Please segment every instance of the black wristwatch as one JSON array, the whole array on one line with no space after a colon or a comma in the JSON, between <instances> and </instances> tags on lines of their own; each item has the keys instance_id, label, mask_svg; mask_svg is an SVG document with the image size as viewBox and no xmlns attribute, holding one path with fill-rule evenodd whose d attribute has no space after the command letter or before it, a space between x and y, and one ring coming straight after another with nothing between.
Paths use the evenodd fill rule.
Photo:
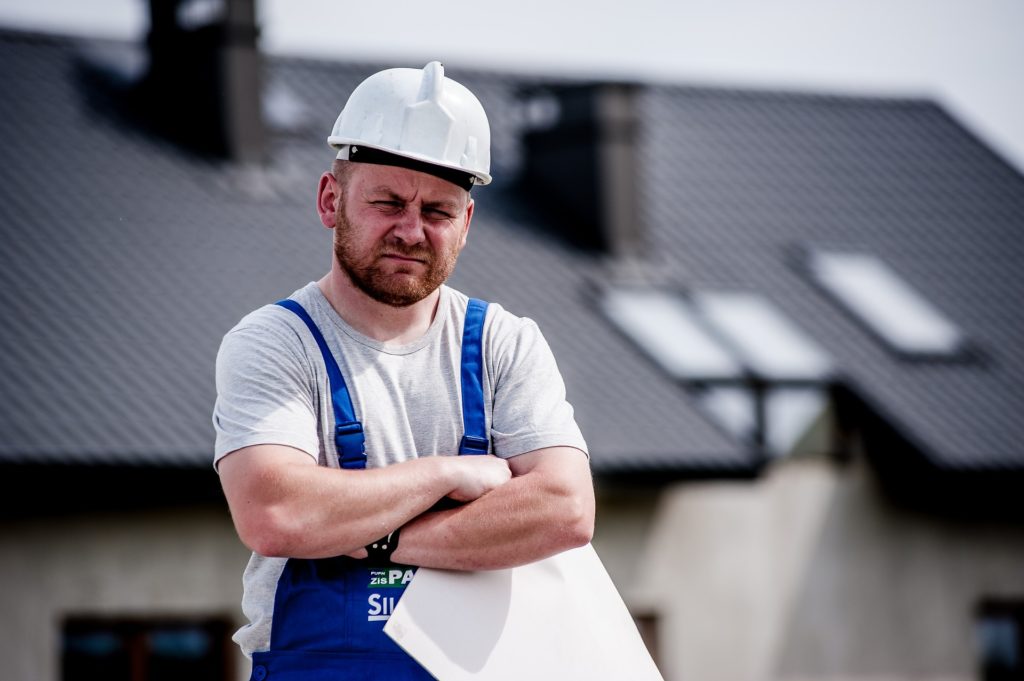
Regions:
<instances>
[{"instance_id":1,"label":"black wristwatch","mask_svg":"<svg viewBox=\"0 0 1024 681\"><path fill-rule=\"evenodd\" d=\"M368 554L367 559L375 564L391 562L391 557L398 545L400 529L397 529L388 535L371 543L365 547Z\"/></svg>"}]
</instances>

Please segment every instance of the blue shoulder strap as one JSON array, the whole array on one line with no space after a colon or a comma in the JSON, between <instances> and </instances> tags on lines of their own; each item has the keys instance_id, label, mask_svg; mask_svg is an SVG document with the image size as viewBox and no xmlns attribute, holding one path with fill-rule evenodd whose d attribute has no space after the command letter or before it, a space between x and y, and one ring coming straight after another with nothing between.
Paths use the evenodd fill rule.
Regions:
<instances>
[{"instance_id":1,"label":"blue shoulder strap","mask_svg":"<svg viewBox=\"0 0 1024 681\"><path fill-rule=\"evenodd\" d=\"M482 346L483 329L488 302L473 298L468 303L463 335L461 366L461 380L464 433L460 446L459 454L487 454L489 441L486 425L486 414L483 393L482 379L483 375Z\"/></svg>"},{"instance_id":2,"label":"blue shoulder strap","mask_svg":"<svg viewBox=\"0 0 1024 681\"><path fill-rule=\"evenodd\" d=\"M362 425L356 418L351 400L343 376L337 363L319 329L303 307L296 301L286 298L276 304L295 313L305 324L313 336L322 354L327 369L335 421L335 443L341 467L347 469L364 469L366 465L365 442Z\"/></svg>"},{"instance_id":3,"label":"blue shoulder strap","mask_svg":"<svg viewBox=\"0 0 1024 681\"><path fill-rule=\"evenodd\" d=\"M464 435L460 444L459 454L487 454L489 442L483 393L482 336L488 303L478 299L469 299L463 333L461 369L462 406L464 427ZM290 298L275 303L293 312L303 321L313 336L323 356L329 379L335 422L335 441L341 467L348 469L361 469L366 467L365 441L362 425L356 418L350 396L341 371L321 332L302 305Z\"/></svg>"}]
</instances>

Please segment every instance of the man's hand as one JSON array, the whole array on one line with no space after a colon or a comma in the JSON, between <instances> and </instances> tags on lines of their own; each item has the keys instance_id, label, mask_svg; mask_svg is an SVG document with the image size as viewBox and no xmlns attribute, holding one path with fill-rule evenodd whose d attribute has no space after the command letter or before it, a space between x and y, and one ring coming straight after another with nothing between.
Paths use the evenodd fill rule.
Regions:
<instances>
[{"instance_id":1,"label":"man's hand","mask_svg":"<svg viewBox=\"0 0 1024 681\"><path fill-rule=\"evenodd\" d=\"M475 500L497 487L501 486L511 479L512 473L506 460L492 455L463 455L447 457L455 468L456 487L447 495L456 501L463 502L470 502Z\"/></svg>"},{"instance_id":2,"label":"man's hand","mask_svg":"<svg viewBox=\"0 0 1024 681\"><path fill-rule=\"evenodd\" d=\"M396 562L427 567L462 570L499 569L532 562L565 550L586 544L592 538L594 519L594 496L587 455L579 450L567 447L553 447L526 453L507 459L512 478L494 486L469 503L456 508L421 514L404 525L400 541L393 557ZM507 461L489 456L444 457L460 464L483 468Z\"/></svg>"}]
</instances>

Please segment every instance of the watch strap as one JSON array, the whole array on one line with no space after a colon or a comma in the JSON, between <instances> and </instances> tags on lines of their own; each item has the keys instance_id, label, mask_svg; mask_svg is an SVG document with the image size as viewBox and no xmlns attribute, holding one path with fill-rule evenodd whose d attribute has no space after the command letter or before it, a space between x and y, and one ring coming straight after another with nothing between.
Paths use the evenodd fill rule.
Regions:
<instances>
[{"instance_id":1,"label":"watch strap","mask_svg":"<svg viewBox=\"0 0 1024 681\"><path fill-rule=\"evenodd\" d=\"M400 529L397 529L389 534L373 542L365 547L368 555L367 559L375 563L387 563L391 562L391 557L398 545Z\"/></svg>"}]
</instances>

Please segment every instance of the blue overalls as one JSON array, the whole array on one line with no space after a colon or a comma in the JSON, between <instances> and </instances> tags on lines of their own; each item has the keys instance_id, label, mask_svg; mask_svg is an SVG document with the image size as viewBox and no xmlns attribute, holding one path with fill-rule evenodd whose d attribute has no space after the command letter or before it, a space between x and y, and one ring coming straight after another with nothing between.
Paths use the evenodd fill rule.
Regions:
<instances>
[{"instance_id":1,"label":"blue overalls","mask_svg":"<svg viewBox=\"0 0 1024 681\"><path fill-rule=\"evenodd\" d=\"M383 633L383 627L417 568L398 564L370 565L368 561L341 556L322 559L288 559L278 582L274 603L270 650L253 654L252 681L372 681L420 681L434 678ZM482 382L482 335L487 302L470 298L463 334L461 365L461 379L464 434L458 454L487 454L488 444ZM335 442L342 469L365 469L366 463L363 429L356 416L341 372L319 329L299 303L289 299L276 303L298 315L310 330L324 358L329 380L335 423Z\"/></svg>"}]
</instances>

